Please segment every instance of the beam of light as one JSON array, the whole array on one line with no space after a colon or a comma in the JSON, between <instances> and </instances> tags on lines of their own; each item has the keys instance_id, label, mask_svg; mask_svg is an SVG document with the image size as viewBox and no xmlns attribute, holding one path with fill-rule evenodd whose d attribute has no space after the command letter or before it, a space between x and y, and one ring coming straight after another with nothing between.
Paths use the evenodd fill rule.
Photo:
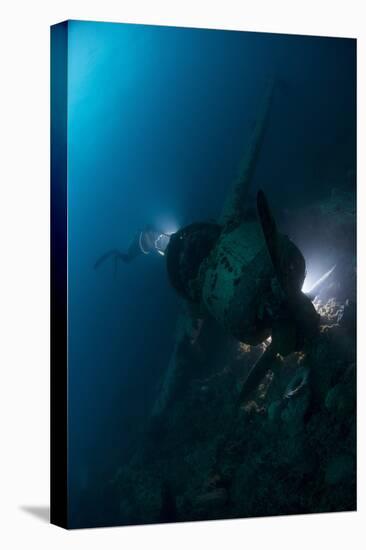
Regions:
<instances>
[{"instance_id":1,"label":"beam of light","mask_svg":"<svg viewBox=\"0 0 366 550\"><path fill-rule=\"evenodd\" d=\"M163 256L165 255L165 251L169 243L170 238L170 234L166 233L162 233L158 235L158 236L155 240L154 244L155 248L158 253L159 254Z\"/></svg>"},{"instance_id":2,"label":"beam of light","mask_svg":"<svg viewBox=\"0 0 366 550\"><path fill-rule=\"evenodd\" d=\"M320 291L323 284L329 277L333 272L336 266L336 263L332 268L325 273L317 280L312 284L313 279L311 275L311 272L307 274L303 285L302 290L305 294L313 294Z\"/></svg>"},{"instance_id":3,"label":"beam of light","mask_svg":"<svg viewBox=\"0 0 366 550\"><path fill-rule=\"evenodd\" d=\"M169 243L170 237L179 230L178 224L174 221L169 220L171 221L167 222L159 224L161 228L163 228L162 232L158 234L154 242L154 246L156 251L159 255L164 256L167 247Z\"/></svg>"}]
</instances>

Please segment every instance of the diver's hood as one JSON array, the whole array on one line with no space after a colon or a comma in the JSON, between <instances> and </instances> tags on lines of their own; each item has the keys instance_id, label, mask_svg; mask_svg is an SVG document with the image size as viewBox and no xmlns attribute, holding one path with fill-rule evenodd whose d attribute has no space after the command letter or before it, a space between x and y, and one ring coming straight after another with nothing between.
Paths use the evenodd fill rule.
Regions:
<instances>
[{"instance_id":1,"label":"diver's hood","mask_svg":"<svg viewBox=\"0 0 366 550\"><path fill-rule=\"evenodd\" d=\"M171 236L166 251L168 277L172 285L179 294L191 303L199 304L201 295L197 294L198 288L194 283L197 278L200 267L204 259L208 256L215 245L223 228L218 224L212 223L194 223L183 228Z\"/></svg>"}]
</instances>

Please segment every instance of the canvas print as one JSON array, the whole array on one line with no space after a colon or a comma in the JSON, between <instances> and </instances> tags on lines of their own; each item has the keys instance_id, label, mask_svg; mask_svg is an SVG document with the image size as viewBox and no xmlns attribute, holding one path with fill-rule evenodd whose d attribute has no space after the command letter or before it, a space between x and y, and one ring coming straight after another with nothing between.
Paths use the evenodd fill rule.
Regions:
<instances>
[{"instance_id":1,"label":"canvas print","mask_svg":"<svg viewBox=\"0 0 366 550\"><path fill-rule=\"evenodd\" d=\"M52 424L51 521L68 528L177 522L356 510L356 39L125 24L69 21L51 27L51 165L52 262L51 357Z\"/></svg>"}]
</instances>

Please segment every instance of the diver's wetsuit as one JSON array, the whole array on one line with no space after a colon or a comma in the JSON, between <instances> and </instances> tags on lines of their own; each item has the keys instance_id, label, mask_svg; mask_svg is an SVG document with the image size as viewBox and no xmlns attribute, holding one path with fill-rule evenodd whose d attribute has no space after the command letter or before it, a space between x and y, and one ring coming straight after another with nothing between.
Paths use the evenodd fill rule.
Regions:
<instances>
[{"instance_id":1,"label":"diver's wetsuit","mask_svg":"<svg viewBox=\"0 0 366 550\"><path fill-rule=\"evenodd\" d=\"M163 245L160 241L162 237L169 239L166 235L157 231L153 226L147 225L143 230L136 233L126 253L121 252L117 249L109 251L99 258L95 264L96 269L109 258L114 257L115 265L120 260L126 263L129 263L139 256L148 254L151 252L155 252L160 254L164 253L161 247Z\"/></svg>"},{"instance_id":2,"label":"diver's wetsuit","mask_svg":"<svg viewBox=\"0 0 366 550\"><path fill-rule=\"evenodd\" d=\"M143 232L138 232L135 236L128 248L127 253L120 253L120 259L126 263L128 263L135 259L137 257L143 254L143 252L140 245L141 239L141 233Z\"/></svg>"}]
</instances>

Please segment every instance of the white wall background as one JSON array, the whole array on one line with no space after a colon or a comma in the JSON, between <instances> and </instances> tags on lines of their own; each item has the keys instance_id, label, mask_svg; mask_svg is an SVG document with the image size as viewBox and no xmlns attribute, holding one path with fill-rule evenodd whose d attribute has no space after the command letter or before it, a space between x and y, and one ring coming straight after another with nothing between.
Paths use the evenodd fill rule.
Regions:
<instances>
[{"instance_id":1,"label":"white wall background","mask_svg":"<svg viewBox=\"0 0 366 550\"><path fill-rule=\"evenodd\" d=\"M26 548L109 548L198 548L262 548L299 550L313 548L362 548L361 538L366 530L365 482L366 476L365 439L366 367L363 340L365 333L365 207L365 122L366 16L362 1L312 0L256 0L226 1L217 6L211 0L164 0L144 1L83 0L21 1L12 0L1 4L0 60L0 130L1 142L0 165L0 355L0 547L7 550ZM67 18L165 24L249 30L358 37L359 154L359 363L359 513L243 520L159 526L101 529L66 532L25 511L23 507L40 507L44 514L49 502L49 25Z\"/></svg>"}]
</instances>

